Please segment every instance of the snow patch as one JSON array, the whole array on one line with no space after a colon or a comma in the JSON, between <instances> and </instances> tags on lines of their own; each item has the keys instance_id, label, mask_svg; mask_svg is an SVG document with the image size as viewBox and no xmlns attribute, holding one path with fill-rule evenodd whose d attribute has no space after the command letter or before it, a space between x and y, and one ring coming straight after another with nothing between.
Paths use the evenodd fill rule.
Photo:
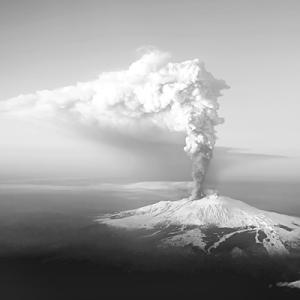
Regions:
<instances>
[{"instance_id":1,"label":"snow patch","mask_svg":"<svg viewBox=\"0 0 300 300\"><path fill-rule=\"evenodd\" d=\"M296 288L300 289L300 279L299 281L289 282L281 282L277 284L277 286L282 287Z\"/></svg>"},{"instance_id":2,"label":"snow patch","mask_svg":"<svg viewBox=\"0 0 300 300\"><path fill-rule=\"evenodd\" d=\"M257 209L241 201L218 195L213 191L205 197L198 200L184 199L176 201L162 201L155 204L132 210L104 216L96 220L99 222L111 226L122 228L130 230L139 229L159 230L161 232L171 226L175 226L182 229L171 237L167 236L162 240L162 244L177 246L181 246L192 245L204 250L207 246L203 239L205 236L205 228L212 226L219 228L230 228L234 230L219 237L207 250L208 253L217 248L223 243L236 234L255 232L255 239L254 243L262 245L270 255L285 255L289 254L289 249L295 247L299 248L300 242L300 227L296 224L300 224L300 218L275 213Z\"/></svg>"}]
</instances>

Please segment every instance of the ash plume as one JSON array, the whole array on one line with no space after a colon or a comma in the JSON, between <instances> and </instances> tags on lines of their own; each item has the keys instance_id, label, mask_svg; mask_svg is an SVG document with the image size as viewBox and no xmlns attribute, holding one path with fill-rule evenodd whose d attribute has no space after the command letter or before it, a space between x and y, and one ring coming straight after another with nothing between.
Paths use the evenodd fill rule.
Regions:
<instances>
[{"instance_id":1,"label":"ash plume","mask_svg":"<svg viewBox=\"0 0 300 300\"><path fill-rule=\"evenodd\" d=\"M169 62L169 54L155 50L146 53L126 70L122 71L103 73L95 80L53 90L42 90L32 94L20 96L0 102L0 115L15 117L24 117L55 120L55 122L74 122L95 127L99 130L112 129L122 132L135 132L157 127L170 131L186 132L186 140L185 151L193 161L193 172L194 188L191 198L195 199L203 197L203 184L206 172L213 153L213 149L216 141L215 126L223 122L223 119L218 116L218 99L221 95L220 91L228 87L224 81L215 78L205 68L204 64L197 59L176 63Z\"/></svg>"}]
</instances>

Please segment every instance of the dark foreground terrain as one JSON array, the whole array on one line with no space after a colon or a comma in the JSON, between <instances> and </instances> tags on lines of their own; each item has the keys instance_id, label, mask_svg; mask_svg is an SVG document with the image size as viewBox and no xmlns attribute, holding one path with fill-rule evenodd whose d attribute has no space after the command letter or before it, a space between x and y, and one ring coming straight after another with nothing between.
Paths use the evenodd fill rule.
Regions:
<instances>
[{"instance_id":1,"label":"dark foreground terrain","mask_svg":"<svg viewBox=\"0 0 300 300\"><path fill-rule=\"evenodd\" d=\"M238 272L231 272L220 269L203 272L177 272L168 270L154 271L130 270L130 266L112 266L84 261L49 261L42 257L22 257L0 260L1 299L13 300L38 299L80 299L85 300L96 299L187 299L191 297L201 299L299 299L300 293L295 289L269 287L266 278L261 274L256 278L251 274L245 275Z\"/></svg>"},{"instance_id":2,"label":"dark foreground terrain","mask_svg":"<svg viewBox=\"0 0 300 300\"><path fill-rule=\"evenodd\" d=\"M208 257L191 249L181 252L171 250L157 251L154 240L133 235L129 233L113 231L93 222L100 214L136 208L162 200L180 199L186 192L147 189L142 192L122 190L97 191L49 190L23 190L10 189L0 191L0 300L61 300L125 299L211 299L300 299L300 290L276 287L276 283L300 280L300 261L296 258L285 260L279 259L269 260L265 257L249 261L215 256Z\"/></svg>"},{"instance_id":3,"label":"dark foreground terrain","mask_svg":"<svg viewBox=\"0 0 300 300\"><path fill-rule=\"evenodd\" d=\"M19 250L2 256L0 260L0 277L1 299L6 300L47 300L54 299L58 300L127 299L187 299L191 297L199 299L299 299L300 290L276 287L276 282L283 281L296 280L298 267L294 260L258 258L252 260L222 256L207 256L191 249L187 251L179 251L172 249L155 250L154 245L136 236L122 232L114 232L99 225L92 225L77 234L81 237L79 242L66 244L50 251L45 248L32 248L29 252Z\"/></svg>"}]
</instances>

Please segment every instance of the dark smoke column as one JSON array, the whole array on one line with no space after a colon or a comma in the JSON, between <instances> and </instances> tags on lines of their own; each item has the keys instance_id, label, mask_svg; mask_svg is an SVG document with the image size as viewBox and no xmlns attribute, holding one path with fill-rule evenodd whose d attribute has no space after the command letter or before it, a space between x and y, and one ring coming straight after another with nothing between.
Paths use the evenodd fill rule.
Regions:
<instances>
[{"instance_id":1,"label":"dark smoke column","mask_svg":"<svg viewBox=\"0 0 300 300\"><path fill-rule=\"evenodd\" d=\"M211 74L207 72L202 64L199 64L198 74L195 81L191 87L192 90L191 95L193 99L186 130L187 133L185 150L192 160L193 166L192 175L194 183L194 187L191 195L191 199L201 199L204 195L203 186L208 167L213 155L213 151L216 141L215 126L224 122L223 118L220 118L217 113L219 106L217 101L219 96L221 96L220 91L228 87L224 81L215 79Z\"/></svg>"},{"instance_id":2,"label":"dark smoke column","mask_svg":"<svg viewBox=\"0 0 300 300\"><path fill-rule=\"evenodd\" d=\"M199 199L204 196L203 189L203 185L208 167L213 155L213 150L216 137L213 130L215 122L207 116L206 109L205 109L198 115L195 113L191 116L189 122L187 131L188 135L186 139L186 144L185 151L187 151L193 162L192 169L192 175L194 183L194 187L192 192L191 199Z\"/></svg>"}]
</instances>

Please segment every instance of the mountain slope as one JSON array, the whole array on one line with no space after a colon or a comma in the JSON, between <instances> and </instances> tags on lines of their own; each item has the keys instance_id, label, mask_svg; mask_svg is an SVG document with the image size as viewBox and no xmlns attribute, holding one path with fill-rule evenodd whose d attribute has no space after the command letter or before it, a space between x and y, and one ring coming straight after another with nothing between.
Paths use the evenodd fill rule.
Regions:
<instances>
[{"instance_id":1,"label":"mountain slope","mask_svg":"<svg viewBox=\"0 0 300 300\"><path fill-rule=\"evenodd\" d=\"M288 216L266 211L260 210L240 201L225 197L216 194L212 194L201 199L197 200L184 199L177 201L164 201L137 209L104 216L96 220L107 225L131 230L138 229L148 230L153 235L160 235L160 244L164 246L169 246L182 247L190 245L198 248L207 253L215 253L217 249L229 250L233 256L238 256L259 251L268 253L270 255L286 255L292 252L300 250L300 218Z\"/></svg>"}]
</instances>

